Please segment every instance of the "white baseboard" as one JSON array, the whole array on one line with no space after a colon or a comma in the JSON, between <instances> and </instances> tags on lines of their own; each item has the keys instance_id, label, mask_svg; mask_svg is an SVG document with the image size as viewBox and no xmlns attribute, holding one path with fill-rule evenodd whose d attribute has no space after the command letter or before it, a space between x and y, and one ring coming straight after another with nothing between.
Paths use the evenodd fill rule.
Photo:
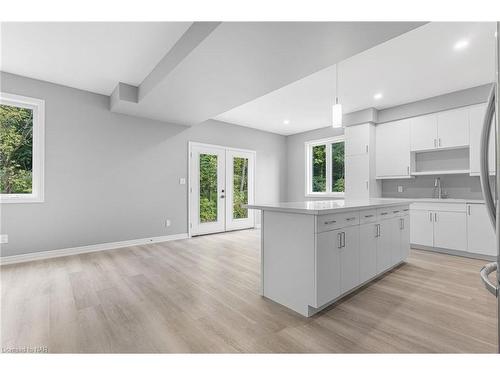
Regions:
<instances>
[{"instance_id":1,"label":"white baseboard","mask_svg":"<svg viewBox=\"0 0 500 375\"><path fill-rule=\"evenodd\" d=\"M116 249L130 246L134 246L155 243L184 239L188 238L188 233L181 233L167 236L163 236L146 238L115 242L82 246L70 248L46 251L23 254L10 256L0 257L0 264L4 265L39 260L66 256L93 252Z\"/></svg>"}]
</instances>

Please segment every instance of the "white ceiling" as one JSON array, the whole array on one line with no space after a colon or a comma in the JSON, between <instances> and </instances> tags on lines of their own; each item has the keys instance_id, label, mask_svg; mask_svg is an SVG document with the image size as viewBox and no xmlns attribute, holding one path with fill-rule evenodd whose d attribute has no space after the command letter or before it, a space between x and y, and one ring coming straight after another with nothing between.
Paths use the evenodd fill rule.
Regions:
<instances>
[{"instance_id":1,"label":"white ceiling","mask_svg":"<svg viewBox=\"0 0 500 375\"><path fill-rule=\"evenodd\" d=\"M124 101L113 111L187 125L199 124L220 114L298 80L340 61L422 25L422 22L223 22L213 31L168 74L160 80L152 91L137 103Z\"/></svg>"},{"instance_id":2,"label":"white ceiling","mask_svg":"<svg viewBox=\"0 0 500 375\"><path fill-rule=\"evenodd\" d=\"M109 96L119 81L137 86L151 71L162 57L169 51L191 24L190 22L93 22L5 23L1 23L1 49L0 70L11 73L56 83Z\"/></svg>"},{"instance_id":3,"label":"white ceiling","mask_svg":"<svg viewBox=\"0 0 500 375\"><path fill-rule=\"evenodd\" d=\"M495 23L429 23L342 61L339 65L339 96L345 113L372 107L380 109L418 100L494 81ZM335 65L316 73L214 117L219 120L286 135L329 126L335 89ZM469 41L469 47L458 51L453 48L455 43L462 38ZM382 99L376 100L372 97L379 92L383 94Z\"/></svg>"}]
</instances>

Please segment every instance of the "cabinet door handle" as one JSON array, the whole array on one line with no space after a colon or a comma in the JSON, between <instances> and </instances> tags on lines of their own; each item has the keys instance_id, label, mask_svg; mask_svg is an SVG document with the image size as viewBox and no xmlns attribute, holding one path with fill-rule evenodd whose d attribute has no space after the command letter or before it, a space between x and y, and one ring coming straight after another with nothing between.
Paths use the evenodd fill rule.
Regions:
<instances>
[{"instance_id":1,"label":"cabinet door handle","mask_svg":"<svg viewBox=\"0 0 500 375\"><path fill-rule=\"evenodd\" d=\"M346 221L351 221L356 219L356 217L349 217L351 218L346 218Z\"/></svg>"},{"instance_id":2,"label":"cabinet door handle","mask_svg":"<svg viewBox=\"0 0 500 375\"><path fill-rule=\"evenodd\" d=\"M407 175L410 175L410 168L411 167L407 166Z\"/></svg>"},{"instance_id":3,"label":"cabinet door handle","mask_svg":"<svg viewBox=\"0 0 500 375\"><path fill-rule=\"evenodd\" d=\"M437 145L437 139L434 139L434 146L436 149Z\"/></svg>"},{"instance_id":4,"label":"cabinet door handle","mask_svg":"<svg viewBox=\"0 0 500 375\"><path fill-rule=\"evenodd\" d=\"M344 249L346 244L345 237L345 232L342 232L342 246Z\"/></svg>"},{"instance_id":5,"label":"cabinet door handle","mask_svg":"<svg viewBox=\"0 0 500 375\"><path fill-rule=\"evenodd\" d=\"M375 216L372 214L368 215L364 215L365 218L369 218Z\"/></svg>"},{"instance_id":6,"label":"cabinet door handle","mask_svg":"<svg viewBox=\"0 0 500 375\"><path fill-rule=\"evenodd\" d=\"M441 138L439 138L438 145L440 148L441 146Z\"/></svg>"},{"instance_id":7,"label":"cabinet door handle","mask_svg":"<svg viewBox=\"0 0 500 375\"><path fill-rule=\"evenodd\" d=\"M404 220L402 217L400 220L400 230L403 230L404 228Z\"/></svg>"},{"instance_id":8,"label":"cabinet door handle","mask_svg":"<svg viewBox=\"0 0 500 375\"><path fill-rule=\"evenodd\" d=\"M339 232L337 235L337 242L338 240L337 246L338 248L342 248L342 232Z\"/></svg>"},{"instance_id":9,"label":"cabinet door handle","mask_svg":"<svg viewBox=\"0 0 500 375\"><path fill-rule=\"evenodd\" d=\"M400 211L398 210L394 210L393 213L398 213Z\"/></svg>"},{"instance_id":10,"label":"cabinet door handle","mask_svg":"<svg viewBox=\"0 0 500 375\"><path fill-rule=\"evenodd\" d=\"M326 225L336 223L336 220L332 220L328 221L325 221L324 224Z\"/></svg>"},{"instance_id":11,"label":"cabinet door handle","mask_svg":"<svg viewBox=\"0 0 500 375\"><path fill-rule=\"evenodd\" d=\"M384 212L380 213L381 216L386 215L389 213L387 212Z\"/></svg>"},{"instance_id":12,"label":"cabinet door handle","mask_svg":"<svg viewBox=\"0 0 500 375\"><path fill-rule=\"evenodd\" d=\"M471 207L469 204L467 207L468 214L470 217L471 213Z\"/></svg>"},{"instance_id":13,"label":"cabinet door handle","mask_svg":"<svg viewBox=\"0 0 500 375\"><path fill-rule=\"evenodd\" d=\"M437 222L438 221L437 218L437 213L434 213L434 221Z\"/></svg>"},{"instance_id":14,"label":"cabinet door handle","mask_svg":"<svg viewBox=\"0 0 500 375\"><path fill-rule=\"evenodd\" d=\"M368 181L366 181L366 188L368 191L369 184L368 186Z\"/></svg>"},{"instance_id":15,"label":"cabinet door handle","mask_svg":"<svg viewBox=\"0 0 500 375\"><path fill-rule=\"evenodd\" d=\"M370 146L366 145L366 153L368 153L369 148L368 147Z\"/></svg>"},{"instance_id":16,"label":"cabinet door handle","mask_svg":"<svg viewBox=\"0 0 500 375\"><path fill-rule=\"evenodd\" d=\"M432 223L432 212L429 212L430 223L431 221Z\"/></svg>"}]
</instances>

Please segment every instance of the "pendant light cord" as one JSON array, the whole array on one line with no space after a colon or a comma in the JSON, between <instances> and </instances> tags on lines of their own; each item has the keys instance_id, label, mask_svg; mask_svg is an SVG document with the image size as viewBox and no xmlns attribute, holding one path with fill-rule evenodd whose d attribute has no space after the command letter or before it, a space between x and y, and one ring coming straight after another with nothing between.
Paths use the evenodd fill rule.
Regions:
<instances>
[{"instance_id":1,"label":"pendant light cord","mask_svg":"<svg viewBox=\"0 0 500 375\"><path fill-rule=\"evenodd\" d=\"M338 75L338 71L339 63L337 63L336 66L336 96L335 103L338 104L339 100L338 96L339 86Z\"/></svg>"}]
</instances>

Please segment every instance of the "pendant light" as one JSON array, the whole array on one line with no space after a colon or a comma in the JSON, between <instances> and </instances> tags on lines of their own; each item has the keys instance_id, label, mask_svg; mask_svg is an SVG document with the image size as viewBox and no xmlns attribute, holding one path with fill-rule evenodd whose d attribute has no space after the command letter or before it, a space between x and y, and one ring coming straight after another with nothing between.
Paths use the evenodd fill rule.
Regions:
<instances>
[{"instance_id":1,"label":"pendant light","mask_svg":"<svg viewBox=\"0 0 500 375\"><path fill-rule=\"evenodd\" d=\"M332 107L332 127L337 128L343 127L342 126L342 106L339 102L338 91L339 84L338 77L338 71L339 63L337 63L336 66L336 83L335 81L336 88L336 92L335 103Z\"/></svg>"}]
</instances>

